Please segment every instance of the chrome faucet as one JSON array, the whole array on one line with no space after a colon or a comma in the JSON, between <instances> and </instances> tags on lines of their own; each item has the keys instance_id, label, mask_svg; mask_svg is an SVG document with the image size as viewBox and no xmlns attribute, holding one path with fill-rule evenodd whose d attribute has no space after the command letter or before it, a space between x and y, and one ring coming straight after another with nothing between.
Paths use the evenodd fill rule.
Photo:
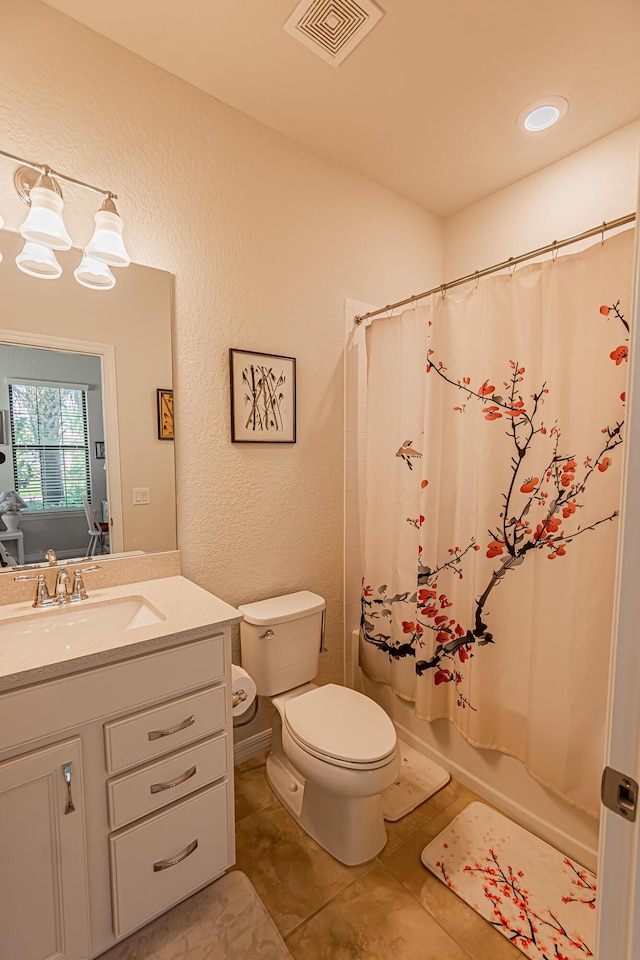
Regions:
<instances>
[{"instance_id":1,"label":"chrome faucet","mask_svg":"<svg viewBox=\"0 0 640 960\"><path fill-rule=\"evenodd\" d=\"M68 571L63 566L57 570L54 593L54 602L60 605L69 603L71 599L69 588L70 579Z\"/></svg>"},{"instance_id":2,"label":"chrome faucet","mask_svg":"<svg viewBox=\"0 0 640 960\"><path fill-rule=\"evenodd\" d=\"M79 568L74 571L73 581L71 589L69 572L63 567L57 570L54 592L53 597L49 592L46 580L45 574L41 572L36 576L19 575L13 578L17 581L37 581L35 597L33 607L40 608L53 605L64 605L68 603L87 599L87 595L82 574L99 569L98 564L83 568Z\"/></svg>"}]
</instances>

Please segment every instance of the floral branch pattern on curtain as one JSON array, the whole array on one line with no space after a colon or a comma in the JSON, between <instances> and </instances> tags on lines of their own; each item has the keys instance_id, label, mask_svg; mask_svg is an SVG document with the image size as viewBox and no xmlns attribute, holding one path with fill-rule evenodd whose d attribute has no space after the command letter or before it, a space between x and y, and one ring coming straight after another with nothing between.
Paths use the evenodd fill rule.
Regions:
<instances>
[{"instance_id":1,"label":"floral branch pattern on curtain","mask_svg":"<svg viewBox=\"0 0 640 960\"><path fill-rule=\"evenodd\" d=\"M603 427L600 432L605 435L601 449L595 456L586 455L581 465L581 477L576 476L578 464L573 454L564 456L560 450L561 429L556 423L547 429L539 415L545 394L549 392L545 384L529 397L529 405L523 398L525 368L512 359L510 379L502 383L506 397L500 396L488 379L474 391L469 376L456 381L450 378L443 363L427 359L426 372L435 371L445 382L464 393L464 400L452 409L464 414L468 400L475 398L481 402L486 422L509 418L508 432L513 442L508 489L502 495L503 505L494 529L490 529L486 555L490 559L501 557L500 565L492 571L486 587L476 601L473 627L465 628L443 610L453 606L445 594L437 594L438 573L445 568L453 569L463 578L463 558L470 549L479 550L474 538L462 551L459 547L449 548L450 558L432 571L418 560L417 590L411 595L385 596L386 586L379 587L377 592L383 599L372 599L371 587L364 588L362 625L365 639L394 657L415 656L417 675L435 669L434 683L454 682L458 693L457 706L470 705L458 687L463 677L457 668L445 666L457 656L461 664L473 656L472 647L495 642L482 617L489 595L507 573L522 565L531 549L545 549L549 560L566 556L566 547L579 536L618 516L618 510L585 526L574 523L572 532L565 533L564 525L577 517L584 504L580 502L595 471L604 473L612 463L611 453L622 441L623 420ZM403 621L403 630L411 639L398 645L382 629L374 634L375 622L388 616L389 605L398 602L417 605L416 621ZM522 477L525 460L537 435L548 436L552 444L550 458L540 476ZM418 651L424 648L424 637L429 630L435 633L435 650L428 660L418 659ZM406 441L396 455L406 459L417 454L412 448L412 441ZM614 311L628 330L618 302L612 307L600 306L600 313ZM422 514L419 519L407 518L408 522L419 528L425 520ZM615 351L616 364L625 350L623 346ZM532 516L532 509L538 513L538 523ZM517 492L523 495L517 503Z\"/></svg>"},{"instance_id":2,"label":"floral branch pattern on curtain","mask_svg":"<svg viewBox=\"0 0 640 960\"><path fill-rule=\"evenodd\" d=\"M373 403L366 459L378 475L368 486L362 612L361 666L369 677L389 683L402 698L415 700L422 719L449 716L470 740L524 758L528 752L509 737L503 749L499 732L520 709L516 703L505 712L497 689L509 684L507 671L517 667L513 632L529 637L523 664L535 659L539 684L553 668L537 651L549 645L549 632L580 633L579 645L588 641L589 618L572 615L581 589L602 594L603 630L611 625L615 535L601 538L605 527L617 528L621 471L613 469L623 437L628 321L631 281L629 237L615 237L608 252L592 249L559 261L522 270L518 289L510 277L491 280L458 303L436 296L428 307L411 313L410 353L400 351L397 369ZM455 712L496 712L504 714L489 737L482 733L484 722L456 720ZM588 541L592 541L577 573L542 573L535 557L569 568ZM391 384L400 388L402 413L392 416ZM413 390L417 409L411 409L408 369L423 382ZM384 345L385 374L395 366L387 333ZM453 698L424 694L424 686L452 690ZM573 282L582 284L577 309L569 309ZM384 519L382 539L377 534L386 497L394 517ZM517 718L525 740L532 737L526 712ZM392 424L404 440L380 443ZM369 329L370 385L377 367ZM607 687L602 656L597 657L601 675L596 681ZM497 671L503 674L493 696L489 688ZM475 662L487 657L489 665L478 675ZM625 247L625 257L615 257L612 247ZM531 623L521 624L522 614L531 609ZM381 548L391 552L386 561L377 553ZM514 674L514 691L525 686ZM580 269L594 281L581 283ZM536 581L543 580L550 586L538 591ZM509 646L506 658L495 648ZM538 777L553 787L553 778ZM386 492L382 475L391 483Z\"/></svg>"}]
</instances>

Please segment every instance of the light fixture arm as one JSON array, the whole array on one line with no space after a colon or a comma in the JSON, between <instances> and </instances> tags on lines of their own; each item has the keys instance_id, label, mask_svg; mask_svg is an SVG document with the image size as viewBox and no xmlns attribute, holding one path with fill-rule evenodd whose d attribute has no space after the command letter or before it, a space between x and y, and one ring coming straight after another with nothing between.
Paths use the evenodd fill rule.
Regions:
<instances>
[{"instance_id":1,"label":"light fixture arm","mask_svg":"<svg viewBox=\"0 0 640 960\"><path fill-rule=\"evenodd\" d=\"M82 187L91 191L102 195L108 199L115 200L118 196L111 191L106 190L54 170L47 165L37 164L3 150L0 149L0 155L10 160L17 162L34 170L40 174L58 180L62 180Z\"/></svg>"}]
</instances>

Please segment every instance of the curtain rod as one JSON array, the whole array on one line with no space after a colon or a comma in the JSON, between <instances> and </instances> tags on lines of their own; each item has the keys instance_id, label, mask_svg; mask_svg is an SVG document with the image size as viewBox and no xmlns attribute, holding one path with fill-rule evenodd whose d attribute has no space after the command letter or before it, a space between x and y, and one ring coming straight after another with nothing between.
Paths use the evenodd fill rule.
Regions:
<instances>
[{"instance_id":1,"label":"curtain rod","mask_svg":"<svg viewBox=\"0 0 640 960\"><path fill-rule=\"evenodd\" d=\"M554 253L561 248L580 241L600 234L604 235L605 231L618 228L636 220L636 214L632 213L608 222L604 221L601 225L560 241L556 241L526 253L467 275L450 282L442 284L424 292L354 317L354 322L359 325L368 319L409 304L439 292L443 294L448 290L463 284L483 277L498 271L513 267L525 261L550 252Z\"/></svg>"}]
</instances>

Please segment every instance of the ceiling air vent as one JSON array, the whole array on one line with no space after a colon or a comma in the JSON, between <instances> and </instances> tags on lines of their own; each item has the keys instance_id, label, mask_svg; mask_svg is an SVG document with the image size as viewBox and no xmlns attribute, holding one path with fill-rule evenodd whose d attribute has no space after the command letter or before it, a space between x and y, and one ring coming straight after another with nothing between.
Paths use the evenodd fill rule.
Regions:
<instances>
[{"instance_id":1,"label":"ceiling air vent","mask_svg":"<svg viewBox=\"0 0 640 960\"><path fill-rule=\"evenodd\" d=\"M383 11L370 0L302 0L285 24L284 29L290 34L327 62L335 66L339 65L355 48L383 16Z\"/></svg>"}]
</instances>

